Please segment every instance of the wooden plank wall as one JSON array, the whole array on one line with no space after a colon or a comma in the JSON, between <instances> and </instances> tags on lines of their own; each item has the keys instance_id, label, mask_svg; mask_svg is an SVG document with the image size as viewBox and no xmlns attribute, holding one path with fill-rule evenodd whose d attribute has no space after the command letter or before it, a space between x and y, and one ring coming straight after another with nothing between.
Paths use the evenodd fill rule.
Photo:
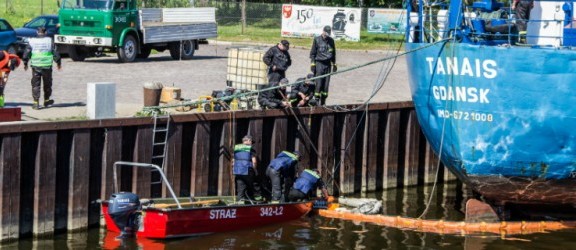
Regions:
<instances>
[{"instance_id":1,"label":"wooden plank wall","mask_svg":"<svg viewBox=\"0 0 576 250\"><path fill-rule=\"evenodd\" d=\"M289 110L249 111L172 115L165 172L179 196L232 195L234 185L231 170L232 148L246 134L253 136L259 171L263 176L270 160L283 150L297 150L301 152L300 170L307 168L318 168L331 193L336 195L358 192L367 192L433 182L439 165L436 157L420 131L411 102L372 104L367 109L351 107L346 111L337 112L324 108ZM0 242L10 241L25 236L45 236L61 231L77 231L99 223L99 207L92 202L96 199L108 199L113 192L113 163L120 160L151 163L153 118L126 118L89 121L78 121L45 123L24 123L18 126L0 126ZM158 195L167 196L166 188L152 188L154 176L146 170L122 167L118 172L121 191L132 191L143 197ZM452 178L447 171L439 171L440 180Z\"/></svg>"}]
</instances>

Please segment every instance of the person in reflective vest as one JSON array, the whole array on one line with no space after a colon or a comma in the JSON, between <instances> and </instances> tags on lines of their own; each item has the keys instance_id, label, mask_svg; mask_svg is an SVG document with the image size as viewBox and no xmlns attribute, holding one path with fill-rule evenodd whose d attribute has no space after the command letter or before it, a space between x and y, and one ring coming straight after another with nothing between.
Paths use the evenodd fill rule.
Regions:
<instances>
[{"instance_id":1,"label":"person in reflective vest","mask_svg":"<svg viewBox=\"0 0 576 250\"><path fill-rule=\"evenodd\" d=\"M280 201L287 202L288 193L293 183L295 176L296 170L296 166L299 160L300 156L299 152L295 151L292 153L287 151L283 151L278 154L276 158L271 161L266 170L266 174L269 178L272 185L272 203L277 203Z\"/></svg>"},{"instance_id":2,"label":"person in reflective vest","mask_svg":"<svg viewBox=\"0 0 576 250\"><path fill-rule=\"evenodd\" d=\"M316 189L321 189L323 197L328 198L328 193L324 183L321 179L319 173L317 169L305 169L296 180L292 188L289 193L288 197L290 201L306 200L312 198L316 197Z\"/></svg>"},{"instance_id":3,"label":"person in reflective vest","mask_svg":"<svg viewBox=\"0 0 576 250\"><path fill-rule=\"evenodd\" d=\"M236 188L237 194L237 198L239 201L252 200L256 197L254 197L255 192L254 187L254 183L255 177L258 173L256 166L256 158L255 153L252 147L252 137L249 135L245 135L242 140L242 144L235 145L234 150L234 156L232 164L233 166L233 173L235 177Z\"/></svg>"},{"instance_id":4,"label":"person in reflective vest","mask_svg":"<svg viewBox=\"0 0 576 250\"><path fill-rule=\"evenodd\" d=\"M21 61L18 56L14 54L10 54L5 51L0 51L0 108L4 107L5 102L4 93L4 89L7 83L10 72L16 69L20 65Z\"/></svg>"},{"instance_id":5,"label":"person in reflective vest","mask_svg":"<svg viewBox=\"0 0 576 250\"><path fill-rule=\"evenodd\" d=\"M38 37L29 39L29 44L27 45L23 55L24 66L24 70L28 69L29 60L32 68L32 78L31 82L32 88L32 93L34 101L32 108L35 109L40 109L39 101L40 97L40 89L43 80L44 103L44 107L50 107L54 102L54 100L50 99L52 92L52 66L53 60L57 65L57 69L61 71L61 59L59 54L55 48L51 38L46 36L46 29L43 27L39 27L37 31Z\"/></svg>"}]
</instances>

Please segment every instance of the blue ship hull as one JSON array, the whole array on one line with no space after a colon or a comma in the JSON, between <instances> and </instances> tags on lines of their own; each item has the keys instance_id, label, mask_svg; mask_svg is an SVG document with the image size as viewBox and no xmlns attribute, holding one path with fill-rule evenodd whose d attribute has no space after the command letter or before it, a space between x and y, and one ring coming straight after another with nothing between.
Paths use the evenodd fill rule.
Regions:
<instances>
[{"instance_id":1,"label":"blue ship hull","mask_svg":"<svg viewBox=\"0 0 576 250\"><path fill-rule=\"evenodd\" d=\"M440 155L443 164L461 179L487 199L497 203L576 205L576 99L576 51L568 49L513 46L492 46L447 42L432 45L424 43L407 43L406 50L415 52L406 54L413 100L422 130L435 152Z\"/></svg>"}]
</instances>

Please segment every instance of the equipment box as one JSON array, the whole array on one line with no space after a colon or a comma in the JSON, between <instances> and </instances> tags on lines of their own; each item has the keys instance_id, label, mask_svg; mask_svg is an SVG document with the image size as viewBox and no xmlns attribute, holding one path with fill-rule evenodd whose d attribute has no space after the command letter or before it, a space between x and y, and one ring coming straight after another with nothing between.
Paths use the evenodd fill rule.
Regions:
<instances>
[{"instance_id":1,"label":"equipment box","mask_svg":"<svg viewBox=\"0 0 576 250\"><path fill-rule=\"evenodd\" d=\"M0 122L19 121L21 121L21 108L19 107L6 107L4 108L0 108Z\"/></svg>"}]
</instances>

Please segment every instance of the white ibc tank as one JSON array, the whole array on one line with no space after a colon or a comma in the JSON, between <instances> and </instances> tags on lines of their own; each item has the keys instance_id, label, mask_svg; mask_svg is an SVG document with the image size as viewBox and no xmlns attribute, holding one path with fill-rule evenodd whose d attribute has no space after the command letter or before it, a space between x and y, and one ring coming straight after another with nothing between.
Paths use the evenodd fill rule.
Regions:
<instances>
[{"instance_id":1,"label":"white ibc tank","mask_svg":"<svg viewBox=\"0 0 576 250\"><path fill-rule=\"evenodd\" d=\"M257 90L267 85L267 67L263 62L262 58L266 51L261 49L253 48L230 48L228 55L228 60L227 81L228 85L238 89Z\"/></svg>"}]
</instances>

